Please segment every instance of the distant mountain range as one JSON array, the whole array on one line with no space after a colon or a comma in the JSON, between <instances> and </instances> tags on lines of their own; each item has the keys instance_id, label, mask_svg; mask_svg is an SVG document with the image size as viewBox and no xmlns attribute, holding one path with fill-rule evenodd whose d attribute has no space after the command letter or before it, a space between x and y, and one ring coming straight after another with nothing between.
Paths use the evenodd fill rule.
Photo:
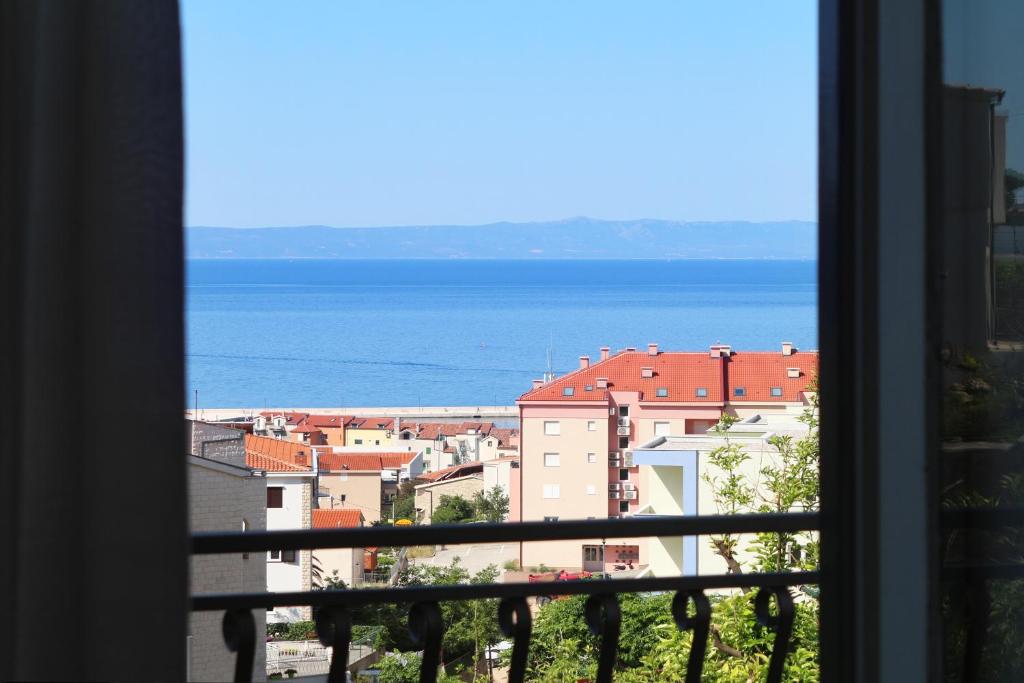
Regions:
<instances>
[{"instance_id":1,"label":"distant mountain range","mask_svg":"<svg viewBox=\"0 0 1024 683\"><path fill-rule=\"evenodd\" d=\"M816 259L816 223L796 221L755 223L747 222L680 222L648 219L619 221L579 217L559 221L524 223L498 223L474 226L419 226L351 228L316 226L250 228L194 227L186 228L186 253L189 258L396 258L493 258L516 259L573 258L588 259L608 258L749 259Z\"/></svg>"}]
</instances>

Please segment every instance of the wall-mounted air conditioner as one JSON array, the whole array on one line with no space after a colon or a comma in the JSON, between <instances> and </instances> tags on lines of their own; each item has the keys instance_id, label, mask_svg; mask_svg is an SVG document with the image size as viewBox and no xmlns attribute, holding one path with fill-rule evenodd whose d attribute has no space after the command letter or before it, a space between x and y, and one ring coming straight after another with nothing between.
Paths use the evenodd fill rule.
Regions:
<instances>
[{"instance_id":1,"label":"wall-mounted air conditioner","mask_svg":"<svg viewBox=\"0 0 1024 683\"><path fill-rule=\"evenodd\" d=\"M617 436L628 436L630 433L630 426L619 426L617 429Z\"/></svg>"},{"instance_id":2,"label":"wall-mounted air conditioner","mask_svg":"<svg viewBox=\"0 0 1024 683\"><path fill-rule=\"evenodd\" d=\"M609 491L609 499L614 500L618 500L622 498L622 492L618 491Z\"/></svg>"},{"instance_id":3,"label":"wall-mounted air conditioner","mask_svg":"<svg viewBox=\"0 0 1024 683\"><path fill-rule=\"evenodd\" d=\"M629 417L618 417L617 423L619 427L626 427L630 426L630 421Z\"/></svg>"},{"instance_id":4,"label":"wall-mounted air conditioner","mask_svg":"<svg viewBox=\"0 0 1024 683\"><path fill-rule=\"evenodd\" d=\"M634 490L629 491L624 491L624 500L636 500L638 496L638 492Z\"/></svg>"},{"instance_id":5,"label":"wall-mounted air conditioner","mask_svg":"<svg viewBox=\"0 0 1024 683\"><path fill-rule=\"evenodd\" d=\"M622 459L623 467L633 467L633 461L634 463L633 454L631 451L625 451L622 455Z\"/></svg>"},{"instance_id":6,"label":"wall-mounted air conditioner","mask_svg":"<svg viewBox=\"0 0 1024 683\"><path fill-rule=\"evenodd\" d=\"M631 482L622 482L622 489L628 491L636 491L636 484Z\"/></svg>"}]
</instances>

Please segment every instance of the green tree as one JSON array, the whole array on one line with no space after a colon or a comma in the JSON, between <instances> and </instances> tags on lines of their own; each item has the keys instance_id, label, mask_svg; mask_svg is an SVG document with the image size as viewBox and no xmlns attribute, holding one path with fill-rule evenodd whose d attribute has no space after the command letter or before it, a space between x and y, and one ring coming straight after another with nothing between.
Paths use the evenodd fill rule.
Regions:
<instances>
[{"instance_id":1,"label":"green tree","mask_svg":"<svg viewBox=\"0 0 1024 683\"><path fill-rule=\"evenodd\" d=\"M476 519L494 523L504 521L510 510L510 499L503 491L501 487L496 485L488 492L477 492L474 496L472 501Z\"/></svg>"},{"instance_id":2,"label":"green tree","mask_svg":"<svg viewBox=\"0 0 1024 683\"><path fill-rule=\"evenodd\" d=\"M393 504L393 517L395 520L402 519L407 519L411 521L416 521L417 516L415 506L415 482L410 480L402 482Z\"/></svg>"},{"instance_id":3,"label":"green tree","mask_svg":"<svg viewBox=\"0 0 1024 683\"><path fill-rule=\"evenodd\" d=\"M470 521L474 518L474 513L473 506L470 501L460 496L442 495L431 516L431 524L452 524Z\"/></svg>"}]
</instances>

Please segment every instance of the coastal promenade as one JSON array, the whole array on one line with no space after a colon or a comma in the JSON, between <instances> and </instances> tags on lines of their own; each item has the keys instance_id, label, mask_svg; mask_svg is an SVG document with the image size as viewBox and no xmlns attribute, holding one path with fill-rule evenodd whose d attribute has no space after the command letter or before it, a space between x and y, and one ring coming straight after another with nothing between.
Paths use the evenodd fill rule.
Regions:
<instances>
[{"instance_id":1,"label":"coastal promenade","mask_svg":"<svg viewBox=\"0 0 1024 683\"><path fill-rule=\"evenodd\" d=\"M301 407L237 408L200 408L194 416L191 408L184 413L188 419L197 419L201 421L222 420L256 415L262 412L296 412L325 415L380 416L405 419L439 421L508 420L518 420L520 410L515 406L497 406L444 406L422 407L347 407L341 408Z\"/></svg>"}]
</instances>

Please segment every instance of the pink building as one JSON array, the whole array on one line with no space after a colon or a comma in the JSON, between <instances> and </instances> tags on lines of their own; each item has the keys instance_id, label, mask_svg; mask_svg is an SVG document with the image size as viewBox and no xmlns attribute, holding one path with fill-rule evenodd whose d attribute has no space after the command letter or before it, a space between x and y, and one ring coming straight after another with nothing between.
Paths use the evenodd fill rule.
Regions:
<instances>
[{"instance_id":1,"label":"pink building","mask_svg":"<svg viewBox=\"0 0 1024 683\"><path fill-rule=\"evenodd\" d=\"M644 351L628 348L613 355L603 347L596 363L582 355L578 370L547 382L535 380L533 389L519 397L521 432L521 521L614 518L635 513L644 500L638 468L633 462L632 449L659 437L704 433L718 422L723 412L741 417L787 410L802 403L818 368L817 352L799 352L786 342L780 352L735 352L727 345L713 345L708 352L663 352L653 343ZM602 569L612 545L593 539L576 543L554 542L523 543L522 565ZM617 541L607 564L644 564L642 539Z\"/></svg>"}]
</instances>

